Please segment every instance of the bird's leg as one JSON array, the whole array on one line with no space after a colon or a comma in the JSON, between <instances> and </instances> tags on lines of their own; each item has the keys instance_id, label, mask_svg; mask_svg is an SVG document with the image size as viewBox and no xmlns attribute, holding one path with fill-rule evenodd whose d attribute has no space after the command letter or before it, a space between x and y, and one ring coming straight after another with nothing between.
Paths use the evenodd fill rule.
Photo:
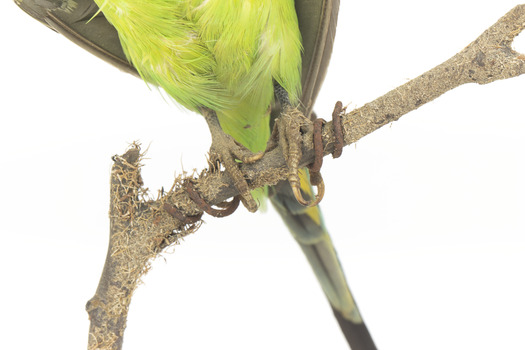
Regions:
<instances>
[{"instance_id":1,"label":"bird's leg","mask_svg":"<svg viewBox=\"0 0 525 350\"><path fill-rule=\"evenodd\" d=\"M204 116L210 130L212 138L212 144L210 148L210 164L215 165L219 163L223 166L232 179L241 196L241 200L246 208L251 212L255 212L258 207L250 192L247 182L239 167L238 161L245 163L252 163L262 158L265 152L253 153L238 143L229 135L222 130L216 112L207 108L201 108L201 114Z\"/></svg>"},{"instance_id":2,"label":"bird's leg","mask_svg":"<svg viewBox=\"0 0 525 350\"><path fill-rule=\"evenodd\" d=\"M298 202L305 206L315 206L320 202L324 194L324 183L318 170L311 173L311 184L317 187L317 194L315 199L304 199L299 176L299 163L302 156L302 139L303 133L301 129L306 126L311 125L312 121L307 118L299 109L292 106L289 100L287 92L281 86L276 83L274 87L275 94L281 105L281 112L275 123L274 130L272 133L274 139L276 139L281 148L288 167L288 179L295 197Z\"/></svg>"}]
</instances>

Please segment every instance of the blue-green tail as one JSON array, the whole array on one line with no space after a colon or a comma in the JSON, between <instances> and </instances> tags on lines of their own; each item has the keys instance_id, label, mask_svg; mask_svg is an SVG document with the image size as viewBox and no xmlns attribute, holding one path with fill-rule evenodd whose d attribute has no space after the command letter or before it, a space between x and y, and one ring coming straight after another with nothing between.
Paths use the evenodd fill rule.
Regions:
<instances>
[{"instance_id":1,"label":"blue-green tail","mask_svg":"<svg viewBox=\"0 0 525 350\"><path fill-rule=\"evenodd\" d=\"M270 198L272 203L303 251L319 282L328 300L344 334L352 350L375 350L376 347L361 316L348 285L342 268L328 232L324 226L319 207L307 208L299 204L295 198L290 187L287 182L282 182L270 189ZM312 196L311 187L306 187L305 199ZM307 180L307 174L305 170L300 177Z\"/></svg>"}]
</instances>

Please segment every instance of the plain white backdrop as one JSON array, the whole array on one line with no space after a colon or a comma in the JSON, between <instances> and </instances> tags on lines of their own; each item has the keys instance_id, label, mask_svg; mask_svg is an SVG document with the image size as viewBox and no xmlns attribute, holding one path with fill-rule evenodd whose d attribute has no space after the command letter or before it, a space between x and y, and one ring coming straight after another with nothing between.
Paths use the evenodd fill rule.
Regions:
<instances>
[{"instance_id":1,"label":"plain white backdrop","mask_svg":"<svg viewBox=\"0 0 525 350\"><path fill-rule=\"evenodd\" d=\"M524 165L525 137L525 76L484 86L472 85L460 87L346 148L340 160L326 159L323 171L327 192L321 206L352 289L377 345L383 350L436 349L525 349L525 204ZM95 291L104 262L108 238L108 181L112 154L122 153L131 141L140 140L149 150L142 176L154 195L161 186L169 188L175 173L203 167L210 140L204 120L168 102L142 82L106 64L35 21L9 1L0 2L2 43L1 70L0 182L2 186L0 260L3 268L1 294L2 347L8 349L85 349L89 322L83 306ZM300 252L273 210L254 215L241 208L234 216L219 220L206 217L206 224L162 259L158 259L133 297L123 349L343 349L347 348L320 288ZM437 65L468 44L520 1L443 0L439 1L342 1L337 38L330 70L315 109L327 119L337 99L356 108Z\"/></svg>"}]
</instances>

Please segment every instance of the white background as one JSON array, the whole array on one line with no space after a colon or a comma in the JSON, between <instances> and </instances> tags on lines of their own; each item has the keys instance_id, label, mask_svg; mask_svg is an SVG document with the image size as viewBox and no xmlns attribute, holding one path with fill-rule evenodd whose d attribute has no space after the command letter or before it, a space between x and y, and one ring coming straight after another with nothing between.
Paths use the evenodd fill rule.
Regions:
<instances>
[{"instance_id":1,"label":"white background","mask_svg":"<svg viewBox=\"0 0 525 350\"><path fill-rule=\"evenodd\" d=\"M525 149L525 76L484 86L471 85L458 88L345 149L341 159L326 159L323 174L328 189L322 206L339 255L368 326L380 349L525 349L525 216L524 153ZM83 307L95 291L104 262L108 237L108 181L112 155L123 152L130 141L140 140L149 150L143 177L154 195L162 185L169 188L175 173L203 167L210 140L204 120L164 101L156 90L149 91L144 83L107 65L23 13L11 1L0 1L2 43L1 122L0 133L2 201L0 230L2 347L8 349L84 349L87 342L88 319ZM207 217L204 227L156 262L133 297L124 344L124 349L346 349L345 342L315 279L300 252L273 210L258 215L240 209L233 217L217 220ZM342 1L337 39L331 67L315 110L327 119L337 99L356 108L451 57L509 10L519 1L444 0L437 2L401 0L393 1Z\"/></svg>"}]
</instances>

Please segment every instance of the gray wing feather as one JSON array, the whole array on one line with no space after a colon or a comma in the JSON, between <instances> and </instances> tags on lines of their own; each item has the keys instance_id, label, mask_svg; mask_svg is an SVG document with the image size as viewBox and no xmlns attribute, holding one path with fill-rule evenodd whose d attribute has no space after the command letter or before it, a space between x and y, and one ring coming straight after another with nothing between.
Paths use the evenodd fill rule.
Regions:
<instances>
[{"instance_id":1,"label":"gray wing feather","mask_svg":"<svg viewBox=\"0 0 525 350\"><path fill-rule=\"evenodd\" d=\"M102 13L98 11L97 5L91 0L24 0L15 2L21 9L48 27L60 33L81 47L98 57L117 67L123 71L138 76L138 74L134 67L128 61L123 52L116 29L107 21Z\"/></svg>"},{"instance_id":2,"label":"gray wing feather","mask_svg":"<svg viewBox=\"0 0 525 350\"><path fill-rule=\"evenodd\" d=\"M332 52L335 37L339 7L339 0L296 0L295 3L304 49L302 65L302 96L301 101L303 105L305 115L309 116L312 112L313 106L325 77Z\"/></svg>"}]
</instances>

